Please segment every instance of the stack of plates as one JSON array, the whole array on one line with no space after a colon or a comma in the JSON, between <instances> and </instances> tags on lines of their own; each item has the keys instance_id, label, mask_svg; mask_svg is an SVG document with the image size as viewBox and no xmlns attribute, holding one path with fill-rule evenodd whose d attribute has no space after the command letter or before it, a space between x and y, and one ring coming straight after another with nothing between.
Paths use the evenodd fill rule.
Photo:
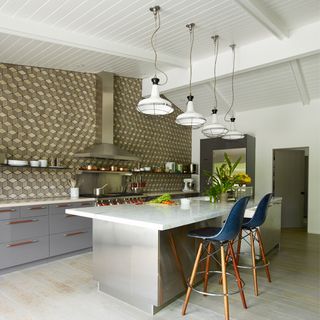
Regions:
<instances>
[{"instance_id":1,"label":"stack of plates","mask_svg":"<svg viewBox=\"0 0 320 320\"><path fill-rule=\"evenodd\" d=\"M8 160L8 165L13 166L26 166L28 165L28 161L22 160Z\"/></svg>"}]
</instances>

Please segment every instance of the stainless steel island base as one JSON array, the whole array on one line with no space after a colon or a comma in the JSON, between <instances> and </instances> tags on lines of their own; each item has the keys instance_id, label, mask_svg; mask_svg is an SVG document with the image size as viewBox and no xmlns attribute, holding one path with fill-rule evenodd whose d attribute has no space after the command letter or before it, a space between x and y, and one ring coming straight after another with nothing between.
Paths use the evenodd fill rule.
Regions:
<instances>
[{"instance_id":1,"label":"stainless steel island base","mask_svg":"<svg viewBox=\"0 0 320 320\"><path fill-rule=\"evenodd\" d=\"M187 237L188 231L198 227L220 225L222 218L218 217L207 221L162 231L148 229L140 227L98 220L93 220L93 254L94 276L99 284L99 290L138 308L150 314L154 314L177 297L186 291L186 278L191 272L194 261L195 241Z\"/></svg>"}]
</instances>

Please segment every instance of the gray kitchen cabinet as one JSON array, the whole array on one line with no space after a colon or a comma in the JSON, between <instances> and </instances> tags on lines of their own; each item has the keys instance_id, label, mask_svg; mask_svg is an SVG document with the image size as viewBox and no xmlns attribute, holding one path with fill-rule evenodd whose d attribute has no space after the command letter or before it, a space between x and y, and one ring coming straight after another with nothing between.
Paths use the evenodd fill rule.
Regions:
<instances>
[{"instance_id":1,"label":"gray kitchen cabinet","mask_svg":"<svg viewBox=\"0 0 320 320\"><path fill-rule=\"evenodd\" d=\"M65 253L83 249L92 247L92 220L90 219L65 214L65 210L69 208L73 208L93 206L93 203L83 202L77 203L68 203L49 206L49 215L50 237L50 256L53 256Z\"/></svg>"},{"instance_id":2,"label":"gray kitchen cabinet","mask_svg":"<svg viewBox=\"0 0 320 320\"><path fill-rule=\"evenodd\" d=\"M20 216L20 208L18 207L7 207L3 208L0 208L0 220L10 219L19 218Z\"/></svg>"},{"instance_id":3,"label":"gray kitchen cabinet","mask_svg":"<svg viewBox=\"0 0 320 320\"><path fill-rule=\"evenodd\" d=\"M0 269L3 269L22 264L58 255L92 247L92 224L91 219L83 218L64 214L67 208L72 208L94 206L93 202L67 202L62 204L42 205L26 206L0 207Z\"/></svg>"},{"instance_id":4,"label":"gray kitchen cabinet","mask_svg":"<svg viewBox=\"0 0 320 320\"><path fill-rule=\"evenodd\" d=\"M27 239L35 237L48 236L49 232L48 223L48 216L38 216L40 217L24 218L14 219L2 221L0 223L0 243L4 242L17 241L23 239Z\"/></svg>"},{"instance_id":5,"label":"gray kitchen cabinet","mask_svg":"<svg viewBox=\"0 0 320 320\"><path fill-rule=\"evenodd\" d=\"M88 229L92 228L92 220L87 218L80 217L71 215L68 215L64 213L50 213L50 234L55 234L65 232L67 232L79 229Z\"/></svg>"},{"instance_id":6,"label":"gray kitchen cabinet","mask_svg":"<svg viewBox=\"0 0 320 320\"><path fill-rule=\"evenodd\" d=\"M2 212L1 219L4 214L6 219L0 221L0 269L6 268L22 264L49 257L49 235L48 212L48 206L27 206L7 208L0 208L0 212Z\"/></svg>"},{"instance_id":7,"label":"gray kitchen cabinet","mask_svg":"<svg viewBox=\"0 0 320 320\"><path fill-rule=\"evenodd\" d=\"M54 234L72 231L80 229L88 229L92 228L92 220L90 219L80 217L66 214L65 210L69 208L75 208L79 207L90 206L90 202L88 206L88 204L84 202L85 203L74 203L54 205L50 205L49 211L50 225L50 234ZM91 207L93 204L91 202Z\"/></svg>"},{"instance_id":8,"label":"gray kitchen cabinet","mask_svg":"<svg viewBox=\"0 0 320 320\"><path fill-rule=\"evenodd\" d=\"M21 207L20 210L20 217L25 217L40 216L44 216L48 215L48 205L39 205L35 206L29 206Z\"/></svg>"},{"instance_id":9,"label":"gray kitchen cabinet","mask_svg":"<svg viewBox=\"0 0 320 320\"><path fill-rule=\"evenodd\" d=\"M26 263L42 259L49 257L49 239L48 235L43 237L31 237L27 239L5 243L0 243L0 269L2 269Z\"/></svg>"},{"instance_id":10,"label":"gray kitchen cabinet","mask_svg":"<svg viewBox=\"0 0 320 320\"><path fill-rule=\"evenodd\" d=\"M66 232L57 234L50 234L50 256L53 256L62 254L87 248L92 247L92 229L81 229L83 230L78 230L70 232Z\"/></svg>"}]
</instances>

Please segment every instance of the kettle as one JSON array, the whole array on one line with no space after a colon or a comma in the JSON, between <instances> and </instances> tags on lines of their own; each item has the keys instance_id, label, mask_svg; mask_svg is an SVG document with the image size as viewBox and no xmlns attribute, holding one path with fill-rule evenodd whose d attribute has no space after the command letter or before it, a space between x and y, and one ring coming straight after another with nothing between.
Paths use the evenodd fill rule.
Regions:
<instances>
[{"instance_id":1,"label":"kettle","mask_svg":"<svg viewBox=\"0 0 320 320\"><path fill-rule=\"evenodd\" d=\"M102 190L109 184L106 184L101 187L99 188L94 188L93 192L94 196L100 196L102 194Z\"/></svg>"}]
</instances>

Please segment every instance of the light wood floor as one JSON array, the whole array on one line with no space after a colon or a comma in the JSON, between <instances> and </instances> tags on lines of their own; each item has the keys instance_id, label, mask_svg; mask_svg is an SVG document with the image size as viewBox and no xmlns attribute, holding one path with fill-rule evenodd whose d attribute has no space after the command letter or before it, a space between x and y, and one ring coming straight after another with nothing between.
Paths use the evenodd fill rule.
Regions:
<instances>
[{"instance_id":1,"label":"light wood floor","mask_svg":"<svg viewBox=\"0 0 320 320\"><path fill-rule=\"evenodd\" d=\"M153 318L136 309L97 291L96 283L92 278L91 253L81 255L56 261L0 276L0 320L137 320L145 320ZM230 309L232 319L243 319L250 320L271 319L298 320L319 319L320 315L319 302L320 295L319 284L319 252L320 236L309 235L301 231L283 231L280 252L276 252L271 255L271 269L272 283L267 282L263 270L259 270L259 286L261 294L258 298L253 295L252 281L250 272L241 272L246 284L245 292L249 308L245 311L241 305L240 298L237 294L230 299ZM154 316L154 320L176 320L180 319L223 320L223 299L216 297L206 297L193 293L191 298L186 317L181 317L181 309L183 298L177 300ZM220 285L216 283L210 283L209 290Z\"/></svg>"}]
</instances>

